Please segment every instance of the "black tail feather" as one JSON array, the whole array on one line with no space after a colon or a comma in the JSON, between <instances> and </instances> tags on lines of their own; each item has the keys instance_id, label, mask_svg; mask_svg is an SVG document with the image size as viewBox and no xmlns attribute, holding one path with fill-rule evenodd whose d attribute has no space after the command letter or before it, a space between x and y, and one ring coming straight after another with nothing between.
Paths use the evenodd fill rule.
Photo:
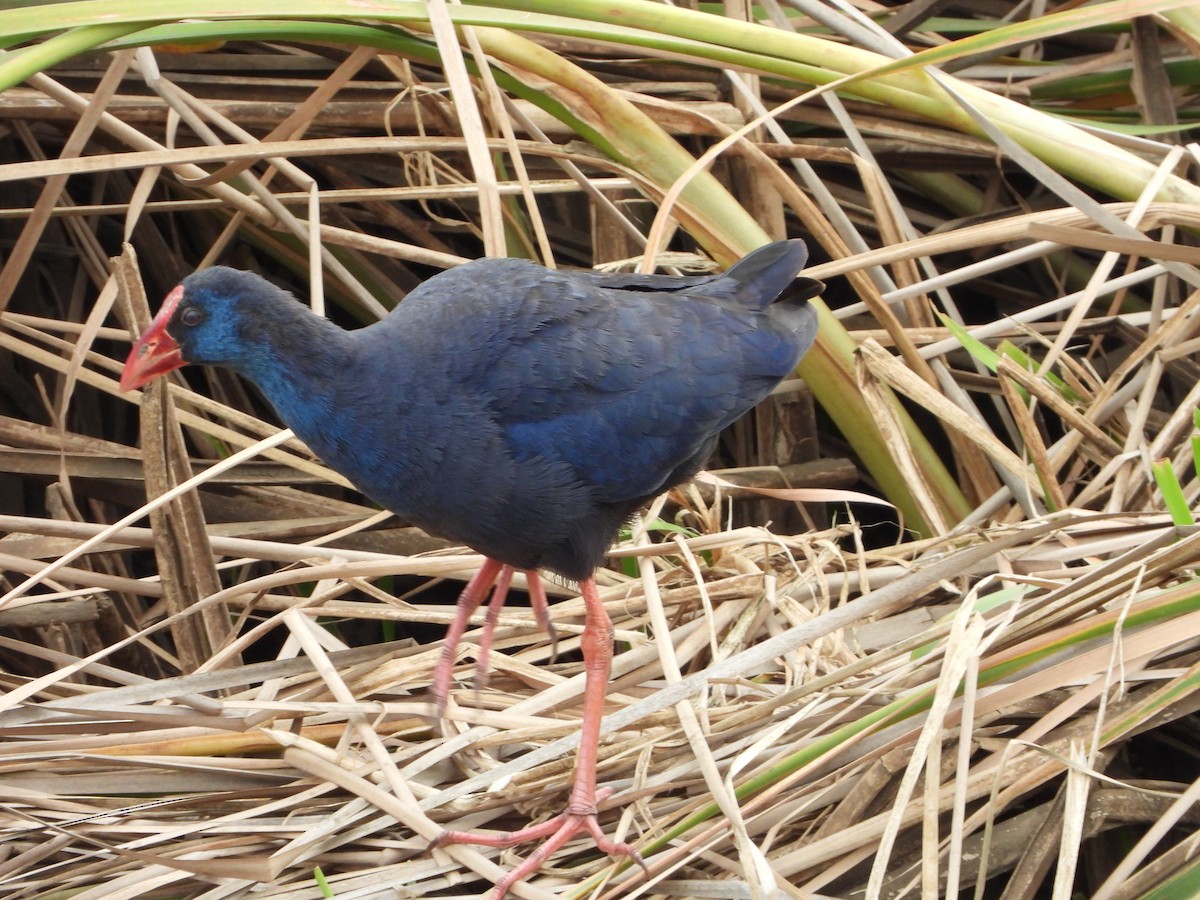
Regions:
<instances>
[{"instance_id":1,"label":"black tail feather","mask_svg":"<svg viewBox=\"0 0 1200 900\"><path fill-rule=\"evenodd\" d=\"M722 280L736 282L731 298L741 305L762 309L778 299L787 291L787 300L794 302L818 295L824 286L816 280L797 277L807 261L807 247L801 239L774 242L757 249L736 264L725 273Z\"/></svg>"}]
</instances>

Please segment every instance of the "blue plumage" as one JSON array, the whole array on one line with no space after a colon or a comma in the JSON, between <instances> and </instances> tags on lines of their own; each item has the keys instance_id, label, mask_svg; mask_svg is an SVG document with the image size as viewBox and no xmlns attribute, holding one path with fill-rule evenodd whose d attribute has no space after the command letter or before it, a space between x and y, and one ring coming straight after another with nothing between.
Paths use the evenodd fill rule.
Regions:
<instances>
[{"instance_id":1,"label":"blue plumage","mask_svg":"<svg viewBox=\"0 0 1200 900\"><path fill-rule=\"evenodd\" d=\"M431 278L377 324L350 333L319 317L255 274L217 267L189 275L166 330L178 344L184 361L228 366L256 383L282 419L325 461L373 499L412 523L520 569L547 568L578 580L591 575L622 522L650 497L696 473L713 447L718 432L758 403L792 370L816 336L816 312L804 301L820 291L820 283L796 277L807 256L802 242L788 240L763 247L723 275L696 277L617 275L553 271L517 259L481 259Z\"/></svg>"}]
</instances>

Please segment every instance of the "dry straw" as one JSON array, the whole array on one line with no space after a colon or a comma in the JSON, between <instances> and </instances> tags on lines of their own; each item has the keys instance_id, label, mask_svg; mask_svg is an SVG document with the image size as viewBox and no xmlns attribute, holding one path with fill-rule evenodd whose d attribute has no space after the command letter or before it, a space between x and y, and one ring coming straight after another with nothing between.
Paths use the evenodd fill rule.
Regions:
<instances>
[{"instance_id":1,"label":"dry straw","mask_svg":"<svg viewBox=\"0 0 1200 900\"><path fill-rule=\"evenodd\" d=\"M664 253L649 264L725 264L769 237L805 235L828 287L822 342L780 394L722 446L722 477L677 492L634 528L600 581L618 642L600 763L606 830L645 853L651 875L570 847L515 893L523 897L1193 896L1199 538L1191 515L1197 504L1197 148L1188 142L1200 24L1191 2L1104 3L1008 22L930 16L931 4L899 4L864 15L848 5L765 2L720 16L638 0L427 4L260 0L248 14L214 1L13 3L0 12L1 345L3 356L0 654L0 895L13 898L478 896L512 858L466 847L427 851L440 828L509 828L560 810L581 710L581 604L570 585L555 586L558 656L521 607L503 613L487 686L470 690L475 631L463 642L462 682L440 724L426 699L445 603L478 560L382 517L284 431L243 387L222 373L129 397L115 388L126 340L158 295L190 268L215 260L264 269L348 321L377 318L433 269L490 251L583 266ZM895 506L847 508L829 489L854 486ZM160 498L150 523L142 483Z\"/></svg>"}]
</instances>

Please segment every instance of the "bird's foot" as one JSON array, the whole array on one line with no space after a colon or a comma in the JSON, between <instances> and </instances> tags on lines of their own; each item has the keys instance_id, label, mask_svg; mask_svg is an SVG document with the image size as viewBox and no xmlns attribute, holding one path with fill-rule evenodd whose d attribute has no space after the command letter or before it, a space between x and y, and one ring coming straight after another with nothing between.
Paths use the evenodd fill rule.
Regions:
<instances>
[{"instance_id":1,"label":"bird's foot","mask_svg":"<svg viewBox=\"0 0 1200 900\"><path fill-rule=\"evenodd\" d=\"M602 832L597 819L597 805L612 793L607 789L597 789L597 759L605 696L612 666L613 626L592 577L579 583L585 606L585 627L581 638L585 675L583 713L580 725L580 741L571 796L565 813L548 822L505 834L487 835L451 831L444 833L432 845L471 843L502 848L537 840L543 841L519 866L496 884L492 900L501 900L515 884L538 870L547 859L581 832L587 832L600 850L608 854L630 858L646 870L645 862L632 846L609 840ZM492 585L501 575L502 564L489 559L464 592L447 641L451 648L461 635L471 614L483 601ZM440 714L448 689L455 655L444 648L436 673L434 691ZM538 596L534 596L534 610L540 621ZM539 602L544 615L544 592Z\"/></svg>"},{"instance_id":2,"label":"bird's foot","mask_svg":"<svg viewBox=\"0 0 1200 900\"><path fill-rule=\"evenodd\" d=\"M643 870L647 870L646 863L634 847L628 844L610 840L603 832L598 822L596 806L576 808L570 807L563 813L545 822L507 833L483 834L460 831L445 831L432 844L433 848L452 844L472 844L500 848L506 848L522 843L538 840L543 841L524 861L496 884L491 900L502 900L513 885L539 870L550 856L583 831L589 833L598 849L608 855L626 857L638 864ZM602 800L612 793L606 787L598 792L597 799Z\"/></svg>"}]
</instances>

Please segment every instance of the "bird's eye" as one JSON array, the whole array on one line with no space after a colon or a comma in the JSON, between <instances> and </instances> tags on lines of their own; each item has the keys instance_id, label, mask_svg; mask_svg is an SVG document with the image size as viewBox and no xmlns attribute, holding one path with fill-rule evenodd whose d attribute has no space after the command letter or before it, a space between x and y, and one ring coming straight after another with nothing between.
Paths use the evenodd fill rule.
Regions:
<instances>
[{"instance_id":1,"label":"bird's eye","mask_svg":"<svg viewBox=\"0 0 1200 900\"><path fill-rule=\"evenodd\" d=\"M180 320L185 326L193 327L198 325L203 322L205 317L203 312L198 307L190 306L183 309L180 314Z\"/></svg>"}]
</instances>

